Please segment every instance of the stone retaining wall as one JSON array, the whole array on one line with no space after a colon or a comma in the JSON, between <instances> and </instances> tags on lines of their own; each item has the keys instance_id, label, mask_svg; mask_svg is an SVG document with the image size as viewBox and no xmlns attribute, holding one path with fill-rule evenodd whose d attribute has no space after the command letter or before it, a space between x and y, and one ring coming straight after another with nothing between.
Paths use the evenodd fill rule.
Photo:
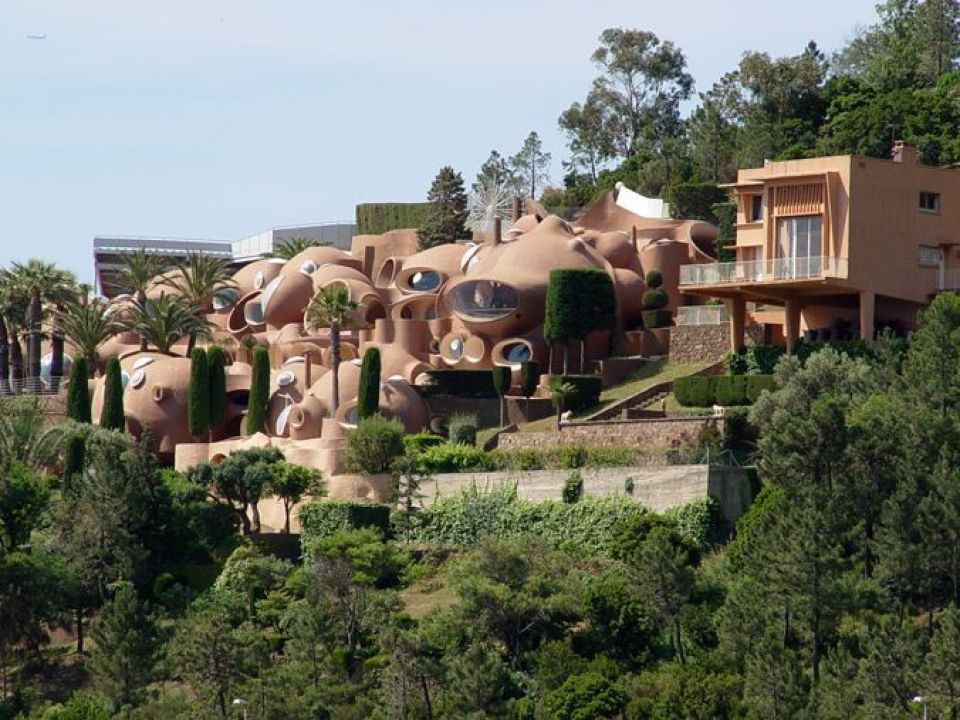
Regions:
<instances>
[{"instance_id":1,"label":"stone retaining wall","mask_svg":"<svg viewBox=\"0 0 960 720\"><path fill-rule=\"evenodd\" d=\"M674 441L693 440L705 425L713 425L722 431L722 418L710 417L687 417L629 421L616 420L585 423L564 423L559 432L525 433L504 433L500 435L498 447L505 450L520 448L547 448L559 445L579 444L597 446L646 446L667 447Z\"/></svg>"},{"instance_id":2,"label":"stone retaining wall","mask_svg":"<svg viewBox=\"0 0 960 720\"><path fill-rule=\"evenodd\" d=\"M673 327L669 350L670 362L684 364L706 362L715 362L723 358L731 347L729 321L720 324L706 325L681 325ZM745 343L750 345L763 343L764 329L761 325L753 324L745 327Z\"/></svg>"}]
</instances>

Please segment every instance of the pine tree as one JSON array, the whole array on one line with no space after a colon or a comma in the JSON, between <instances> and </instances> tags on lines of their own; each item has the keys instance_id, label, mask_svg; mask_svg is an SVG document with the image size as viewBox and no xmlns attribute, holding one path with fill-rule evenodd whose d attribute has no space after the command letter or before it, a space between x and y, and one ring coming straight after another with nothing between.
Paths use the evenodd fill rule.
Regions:
<instances>
[{"instance_id":1,"label":"pine tree","mask_svg":"<svg viewBox=\"0 0 960 720\"><path fill-rule=\"evenodd\" d=\"M92 419L88 383L88 376L86 360L80 356L72 362L67 401L67 417L77 422L86 423L91 423Z\"/></svg>"},{"instance_id":2,"label":"pine tree","mask_svg":"<svg viewBox=\"0 0 960 720\"><path fill-rule=\"evenodd\" d=\"M465 226L468 214L467 205L467 197L462 176L450 167L445 165L438 173L431 186L427 199L435 208L418 230L418 243L421 250L447 243L451 243L469 236Z\"/></svg>"},{"instance_id":3,"label":"pine tree","mask_svg":"<svg viewBox=\"0 0 960 720\"><path fill-rule=\"evenodd\" d=\"M262 347L257 347L253 352L252 375L245 429L247 436L263 431L265 426L267 405L269 400L270 382L270 371L269 356L267 350Z\"/></svg>"},{"instance_id":4,"label":"pine tree","mask_svg":"<svg viewBox=\"0 0 960 720\"><path fill-rule=\"evenodd\" d=\"M105 429L123 431L125 424L123 402L123 394L122 371L118 358L112 358L107 361L104 383L104 397L100 420L100 426Z\"/></svg>"},{"instance_id":5,"label":"pine tree","mask_svg":"<svg viewBox=\"0 0 960 720\"><path fill-rule=\"evenodd\" d=\"M551 159L551 154L543 151L542 142L536 132L531 132L526 138L520 151L509 160L513 171L521 181L524 192L529 191L529 198L536 198L536 191L544 185L549 179L548 167Z\"/></svg>"},{"instance_id":6,"label":"pine tree","mask_svg":"<svg viewBox=\"0 0 960 720\"><path fill-rule=\"evenodd\" d=\"M191 361L190 380L188 390L188 425L190 434L195 438L199 439L209 430L210 424L211 397L209 384L210 380L210 373L207 354L203 348L194 348L191 354Z\"/></svg>"},{"instance_id":7,"label":"pine tree","mask_svg":"<svg viewBox=\"0 0 960 720\"><path fill-rule=\"evenodd\" d=\"M357 419L361 420L375 415L379 410L379 404L381 369L381 361L379 348L371 347L366 350L363 357L358 395Z\"/></svg>"},{"instance_id":8,"label":"pine tree","mask_svg":"<svg viewBox=\"0 0 960 720\"><path fill-rule=\"evenodd\" d=\"M222 349L218 346L213 346L208 349L207 355L209 370L209 391L210 395L209 404L210 420L209 424L211 430L217 426L223 418L227 407L227 392L225 367L226 359Z\"/></svg>"},{"instance_id":9,"label":"pine tree","mask_svg":"<svg viewBox=\"0 0 960 720\"><path fill-rule=\"evenodd\" d=\"M148 608L138 597L134 586L128 582L119 582L116 587L113 597L103 608L100 621L93 629L92 634L96 644L96 650L89 662L89 668L98 690L109 699L115 712L128 705L134 705L142 698L144 689L151 681L159 647L158 626Z\"/></svg>"}]
</instances>

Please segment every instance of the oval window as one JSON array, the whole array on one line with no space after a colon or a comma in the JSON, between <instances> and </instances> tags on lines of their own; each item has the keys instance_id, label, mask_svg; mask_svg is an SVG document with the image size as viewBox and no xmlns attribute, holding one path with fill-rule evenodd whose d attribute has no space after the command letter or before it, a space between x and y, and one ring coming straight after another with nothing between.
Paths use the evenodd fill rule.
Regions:
<instances>
[{"instance_id":1,"label":"oval window","mask_svg":"<svg viewBox=\"0 0 960 720\"><path fill-rule=\"evenodd\" d=\"M438 272L427 270L416 272L409 276L407 283L410 289L420 292L427 292L435 290L441 285L441 279Z\"/></svg>"},{"instance_id":2,"label":"oval window","mask_svg":"<svg viewBox=\"0 0 960 720\"><path fill-rule=\"evenodd\" d=\"M299 271L305 275L310 275L317 270L317 264L312 260L307 260L302 263Z\"/></svg>"}]
</instances>

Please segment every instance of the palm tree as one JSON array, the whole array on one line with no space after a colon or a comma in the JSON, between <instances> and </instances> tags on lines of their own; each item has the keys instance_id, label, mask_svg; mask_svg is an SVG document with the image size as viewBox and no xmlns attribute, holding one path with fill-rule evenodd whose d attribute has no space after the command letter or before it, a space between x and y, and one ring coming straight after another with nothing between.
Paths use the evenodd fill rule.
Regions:
<instances>
[{"instance_id":1,"label":"palm tree","mask_svg":"<svg viewBox=\"0 0 960 720\"><path fill-rule=\"evenodd\" d=\"M218 257L196 253L192 253L184 260L175 261L175 271L164 277L161 283L173 290L175 294L194 307L198 308L206 329L207 323L204 313L212 311L214 299L229 303L236 286L228 260ZM195 331L190 333L187 355L191 353L199 334Z\"/></svg>"},{"instance_id":2,"label":"palm tree","mask_svg":"<svg viewBox=\"0 0 960 720\"><path fill-rule=\"evenodd\" d=\"M43 471L56 463L65 425L48 426L39 397L22 397L20 398L9 398L4 401L3 411L0 415L0 456L22 463L34 471Z\"/></svg>"},{"instance_id":3,"label":"palm tree","mask_svg":"<svg viewBox=\"0 0 960 720\"><path fill-rule=\"evenodd\" d=\"M330 331L332 366L332 410L331 415L335 416L339 406L339 382L338 373L340 362L340 349L339 344L341 327L347 323L359 305L350 298L349 289L339 283L325 287L311 299L305 314L306 323L312 328L329 327Z\"/></svg>"},{"instance_id":4,"label":"palm tree","mask_svg":"<svg viewBox=\"0 0 960 720\"><path fill-rule=\"evenodd\" d=\"M57 268L54 264L31 258L27 263L13 263L11 269L3 271L4 276L11 282L14 293L22 296L28 301L27 326L29 336L28 355L28 377L39 378L41 363L42 324L45 304L58 305L75 296L76 279L73 273ZM62 344L60 345L60 363L62 367Z\"/></svg>"},{"instance_id":5,"label":"palm tree","mask_svg":"<svg viewBox=\"0 0 960 720\"><path fill-rule=\"evenodd\" d=\"M15 336L15 320L14 316L15 310L10 285L3 276L0 276L0 394L5 395L11 392L10 384L11 366L10 362L12 335Z\"/></svg>"},{"instance_id":6,"label":"palm tree","mask_svg":"<svg viewBox=\"0 0 960 720\"><path fill-rule=\"evenodd\" d=\"M549 390L550 396L556 410L557 431L560 432L561 424L561 418L567 398L574 394L577 389L572 383L564 382L559 378L555 378L550 381Z\"/></svg>"},{"instance_id":7,"label":"palm tree","mask_svg":"<svg viewBox=\"0 0 960 720\"><path fill-rule=\"evenodd\" d=\"M143 307L134 304L125 312L120 322L123 328L138 333L147 343L153 345L160 353L171 354L170 349L174 344L184 337L209 339L210 333L207 320L199 308L180 299L162 294L159 299L147 301Z\"/></svg>"},{"instance_id":8,"label":"palm tree","mask_svg":"<svg viewBox=\"0 0 960 720\"><path fill-rule=\"evenodd\" d=\"M87 361L88 372L92 373L97 365L98 351L102 344L122 329L122 325L110 315L110 303L98 297L85 302L78 300L67 303L56 314L58 324L63 334Z\"/></svg>"},{"instance_id":9,"label":"palm tree","mask_svg":"<svg viewBox=\"0 0 960 720\"><path fill-rule=\"evenodd\" d=\"M330 246L329 242L298 235L294 236L282 241L275 246L271 255L285 260L289 260L305 250L312 247L325 247Z\"/></svg>"},{"instance_id":10,"label":"palm tree","mask_svg":"<svg viewBox=\"0 0 960 720\"><path fill-rule=\"evenodd\" d=\"M119 284L125 291L133 296L136 303L141 308L145 307L147 291L152 281L165 270L168 262L164 256L147 253L144 248L134 252L122 254L120 258L120 267ZM147 343L145 338L140 336L140 352L147 350Z\"/></svg>"}]
</instances>

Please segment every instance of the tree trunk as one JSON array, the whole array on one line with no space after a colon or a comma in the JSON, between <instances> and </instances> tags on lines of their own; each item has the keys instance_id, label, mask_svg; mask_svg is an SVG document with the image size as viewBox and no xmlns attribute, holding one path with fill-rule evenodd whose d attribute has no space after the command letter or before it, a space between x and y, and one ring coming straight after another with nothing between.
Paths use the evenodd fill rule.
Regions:
<instances>
[{"instance_id":1,"label":"tree trunk","mask_svg":"<svg viewBox=\"0 0 960 720\"><path fill-rule=\"evenodd\" d=\"M569 351L569 343L565 343L563 347L563 375L569 375L568 369Z\"/></svg>"},{"instance_id":2,"label":"tree trunk","mask_svg":"<svg viewBox=\"0 0 960 720\"><path fill-rule=\"evenodd\" d=\"M82 656L84 652L83 615L84 614L82 606L78 606L76 609L76 634L77 638L76 651L77 656Z\"/></svg>"},{"instance_id":3,"label":"tree trunk","mask_svg":"<svg viewBox=\"0 0 960 720\"><path fill-rule=\"evenodd\" d=\"M146 296L144 292L138 291L135 298L136 302L141 309L144 309L146 305ZM146 352L147 348L147 340L143 334L138 333L139 339L139 352Z\"/></svg>"},{"instance_id":4,"label":"tree trunk","mask_svg":"<svg viewBox=\"0 0 960 720\"><path fill-rule=\"evenodd\" d=\"M87 367L87 374L89 380L95 377L96 368L97 368L98 359L96 355L90 355L86 357Z\"/></svg>"},{"instance_id":5,"label":"tree trunk","mask_svg":"<svg viewBox=\"0 0 960 720\"><path fill-rule=\"evenodd\" d=\"M331 322L330 329L332 368L333 375L332 380L332 415L335 419L339 406L339 380L340 350L339 346L340 332L339 321L335 320Z\"/></svg>"},{"instance_id":6,"label":"tree trunk","mask_svg":"<svg viewBox=\"0 0 960 720\"><path fill-rule=\"evenodd\" d=\"M548 360L548 375L553 375L553 364L554 346L552 343L548 345L548 353L549 351Z\"/></svg>"},{"instance_id":7,"label":"tree trunk","mask_svg":"<svg viewBox=\"0 0 960 720\"><path fill-rule=\"evenodd\" d=\"M28 364L29 376L36 382L40 375L41 341L42 303L39 292L35 292L31 299L29 313L30 328L29 357Z\"/></svg>"},{"instance_id":8,"label":"tree trunk","mask_svg":"<svg viewBox=\"0 0 960 720\"><path fill-rule=\"evenodd\" d=\"M0 395L5 395L10 393L10 356L9 335L5 319L0 315Z\"/></svg>"},{"instance_id":9,"label":"tree trunk","mask_svg":"<svg viewBox=\"0 0 960 720\"><path fill-rule=\"evenodd\" d=\"M290 534L290 523L291 505L285 498L283 501L285 517L284 526L284 534Z\"/></svg>"},{"instance_id":10,"label":"tree trunk","mask_svg":"<svg viewBox=\"0 0 960 720\"><path fill-rule=\"evenodd\" d=\"M252 535L251 522L247 512L248 508L248 504L244 503L239 511L239 515L241 520L241 534L246 537Z\"/></svg>"},{"instance_id":11,"label":"tree trunk","mask_svg":"<svg viewBox=\"0 0 960 720\"><path fill-rule=\"evenodd\" d=\"M55 316L51 337L51 350L50 391L56 393L59 391L60 381L64 373L64 337L61 331L59 321Z\"/></svg>"},{"instance_id":12,"label":"tree trunk","mask_svg":"<svg viewBox=\"0 0 960 720\"><path fill-rule=\"evenodd\" d=\"M433 716L431 699L425 675L421 672L420 676L420 680L427 716L427 720L432 720Z\"/></svg>"},{"instance_id":13,"label":"tree trunk","mask_svg":"<svg viewBox=\"0 0 960 720\"><path fill-rule=\"evenodd\" d=\"M196 333L190 333L188 339L188 343L186 351L186 357L190 357L194 348L195 348L197 339Z\"/></svg>"},{"instance_id":14,"label":"tree trunk","mask_svg":"<svg viewBox=\"0 0 960 720\"><path fill-rule=\"evenodd\" d=\"M581 338L580 343L580 370L581 374L585 374L585 340Z\"/></svg>"},{"instance_id":15,"label":"tree trunk","mask_svg":"<svg viewBox=\"0 0 960 720\"><path fill-rule=\"evenodd\" d=\"M258 534L261 532L261 521L259 512L258 501L252 501L250 504L250 511L252 516L251 533Z\"/></svg>"},{"instance_id":16,"label":"tree trunk","mask_svg":"<svg viewBox=\"0 0 960 720\"><path fill-rule=\"evenodd\" d=\"M675 647L677 655L677 658L680 664L685 664L685 657L683 651L682 645L681 628L679 619L674 619L674 631Z\"/></svg>"},{"instance_id":17,"label":"tree trunk","mask_svg":"<svg viewBox=\"0 0 960 720\"><path fill-rule=\"evenodd\" d=\"M500 426L501 428L505 426L505 406L506 408L505 400L505 396L501 394L500 399Z\"/></svg>"},{"instance_id":18,"label":"tree trunk","mask_svg":"<svg viewBox=\"0 0 960 720\"><path fill-rule=\"evenodd\" d=\"M14 382L13 392L18 393L21 389L19 386L24 377L23 356L22 347L16 331L10 333L9 344L10 369L13 382Z\"/></svg>"}]
</instances>

